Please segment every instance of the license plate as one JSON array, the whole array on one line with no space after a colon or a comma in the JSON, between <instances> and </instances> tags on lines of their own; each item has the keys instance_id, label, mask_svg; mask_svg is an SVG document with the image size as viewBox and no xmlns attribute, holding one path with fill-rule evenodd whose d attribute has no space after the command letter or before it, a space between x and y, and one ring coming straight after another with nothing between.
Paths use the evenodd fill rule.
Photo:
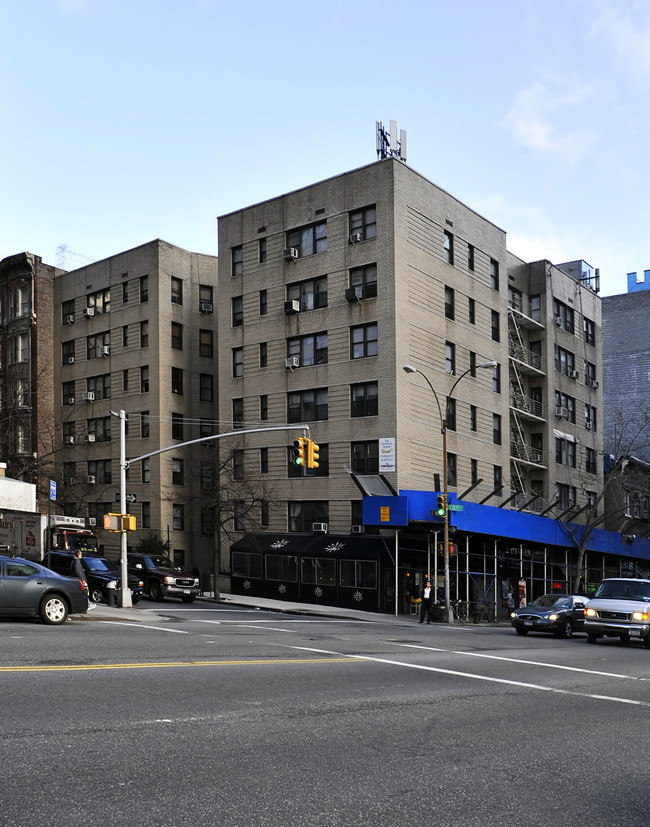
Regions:
<instances>
[{"instance_id":1,"label":"license plate","mask_svg":"<svg viewBox=\"0 0 650 827\"><path fill-rule=\"evenodd\" d=\"M533 626L533 622L531 621L524 621L524 626L528 626L529 627Z\"/></svg>"},{"instance_id":2,"label":"license plate","mask_svg":"<svg viewBox=\"0 0 650 827\"><path fill-rule=\"evenodd\" d=\"M630 630L629 634L630 636L631 637L635 637L640 638L640 630Z\"/></svg>"},{"instance_id":3,"label":"license plate","mask_svg":"<svg viewBox=\"0 0 650 827\"><path fill-rule=\"evenodd\" d=\"M183 589L183 593L186 594L190 594L190 589Z\"/></svg>"}]
</instances>

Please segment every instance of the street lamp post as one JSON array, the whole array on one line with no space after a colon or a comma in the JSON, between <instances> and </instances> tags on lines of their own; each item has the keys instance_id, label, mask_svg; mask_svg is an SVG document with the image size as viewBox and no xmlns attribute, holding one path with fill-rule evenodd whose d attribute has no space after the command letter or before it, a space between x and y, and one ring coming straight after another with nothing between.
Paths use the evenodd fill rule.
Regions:
<instances>
[{"instance_id":1,"label":"street lamp post","mask_svg":"<svg viewBox=\"0 0 650 827\"><path fill-rule=\"evenodd\" d=\"M428 377L420 370L410 365L404 365L403 370L408 373L418 373L423 376L434 396L440 417L442 440L444 487L443 485L444 503L444 611L443 621L447 623L453 623L453 615L450 602L449 571L449 521L448 498L448 475L447 434L449 407L455 388L462 379L475 369L472 367L461 373L453 384L445 400L444 415L441 407L438 395ZM476 366L481 369L494 368L498 364L494 359Z\"/></svg>"}]
</instances>

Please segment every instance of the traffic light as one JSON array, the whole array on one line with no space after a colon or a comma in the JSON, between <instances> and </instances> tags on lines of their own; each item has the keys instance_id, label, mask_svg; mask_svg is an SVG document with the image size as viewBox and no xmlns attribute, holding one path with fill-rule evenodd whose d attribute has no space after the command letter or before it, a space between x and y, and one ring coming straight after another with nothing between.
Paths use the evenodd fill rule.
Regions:
<instances>
[{"instance_id":1,"label":"traffic light","mask_svg":"<svg viewBox=\"0 0 650 827\"><path fill-rule=\"evenodd\" d=\"M443 494L439 494L437 498L437 508L436 512L439 517L444 517L446 512L445 498Z\"/></svg>"},{"instance_id":2,"label":"traffic light","mask_svg":"<svg viewBox=\"0 0 650 827\"><path fill-rule=\"evenodd\" d=\"M307 440L303 437L302 437L295 440L293 444L292 460L293 464L301 467L305 467L305 443Z\"/></svg>"},{"instance_id":3,"label":"traffic light","mask_svg":"<svg viewBox=\"0 0 650 827\"><path fill-rule=\"evenodd\" d=\"M307 467L311 469L318 468L320 463L318 461L319 457L319 445L315 443L309 438L307 441Z\"/></svg>"}]
</instances>

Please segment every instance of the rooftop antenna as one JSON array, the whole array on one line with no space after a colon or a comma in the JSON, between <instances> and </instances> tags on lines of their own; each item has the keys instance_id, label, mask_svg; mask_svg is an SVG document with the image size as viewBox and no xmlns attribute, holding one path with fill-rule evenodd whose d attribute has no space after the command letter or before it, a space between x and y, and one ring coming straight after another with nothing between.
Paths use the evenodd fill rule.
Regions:
<instances>
[{"instance_id":1,"label":"rooftop antenna","mask_svg":"<svg viewBox=\"0 0 650 827\"><path fill-rule=\"evenodd\" d=\"M59 269L67 269L68 262L72 263L74 261L80 262L79 266L84 266L82 265L92 263L96 260L79 253L69 250L67 243L62 243L56 247L56 259L55 266Z\"/></svg>"},{"instance_id":2,"label":"rooftop antenna","mask_svg":"<svg viewBox=\"0 0 650 827\"><path fill-rule=\"evenodd\" d=\"M399 135L399 142L397 138L397 122L391 119L390 124L390 130L386 130L381 122L376 122L376 147L378 160L383 160L390 157L394 157L404 162L406 161L406 130L400 130Z\"/></svg>"}]
</instances>

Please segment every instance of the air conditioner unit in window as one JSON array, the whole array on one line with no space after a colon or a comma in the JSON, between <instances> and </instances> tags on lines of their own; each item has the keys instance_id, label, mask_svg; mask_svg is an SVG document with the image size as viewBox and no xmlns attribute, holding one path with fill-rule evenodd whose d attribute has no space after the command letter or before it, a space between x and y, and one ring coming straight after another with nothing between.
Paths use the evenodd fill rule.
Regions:
<instances>
[{"instance_id":1,"label":"air conditioner unit in window","mask_svg":"<svg viewBox=\"0 0 650 827\"><path fill-rule=\"evenodd\" d=\"M209 301L201 301L200 304L200 312L207 313L213 313L213 302Z\"/></svg>"},{"instance_id":2,"label":"air conditioner unit in window","mask_svg":"<svg viewBox=\"0 0 650 827\"><path fill-rule=\"evenodd\" d=\"M358 534L365 533L365 527L364 525L360 525L356 524L358 525L352 525L352 533Z\"/></svg>"},{"instance_id":3,"label":"air conditioner unit in window","mask_svg":"<svg viewBox=\"0 0 650 827\"><path fill-rule=\"evenodd\" d=\"M70 356L68 357L67 358L67 364L74 364L75 362L75 358L74 356Z\"/></svg>"},{"instance_id":4,"label":"air conditioner unit in window","mask_svg":"<svg viewBox=\"0 0 650 827\"><path fill-rule=\"evenodd\" d=\"M94 317L95 313L95 309L92 307L87 307L83 309L83 314L86 318L90 318Z\"/></svg>"},{"instance_id":5,"label":"air conditioner unit in window","mask_svg":"<svg viewBox=\"0 0 650 827\"><path fill-rule=\"evenodd\" d=\"M93 486L96 482L96 479L95 475L88 475L87 479L87 483L89 484L93 484Z\"/></svg>"},{"instance_id":6,"label":"air conditioner unit in window","mask_svg":"<svg viewBox=\"0 0 650 827\"><path fill-rule=\"evenodd\" d=\"M598 381L589 377L587 377L586 381L586 385L591 388L594 389L598 389L599 385Z\"/></svg>"},{"instance_id":7,"label":"air conditioner unit in window","mask_svg":"<svg viewBox=\"0 0 650 827\"><path fill-rule=\"evenodd\" d=\"M86 438L86 439L88 443L93 443L96 441L96 437L95 434L89 433Z\"/></svg>"},{"instance_id":8,"label":"air conditioner unit in window","mask_svg":"<svg viewBox=\"0 0 650 827\"><path fill-rule=\"evenodd\" d=\"M103 346L99 347L99 354L102 356L109 356L110 354L110 347L108 346Z\"/></svg>"},{"instance_id":9,"label":"air conditioner unit in window","mask_svg":"<svg viewBox=\"0 0 650 827\"><path fill-rule=\"evenodd\" d=\"M587 421L586 423L585 421L585 428L588 430L593 430L593 424L591 421Z\"/></svg>"},{"instance_id":10,"label":"air conditioner unit in window","mask_svg":"<svg viewBox=\"0 0 650 827\"><path fill-rule=\"evenodd\" d=\"M83 392L82 397L84 401L93 402L95 401L95 394L94 392L86 391L88 392Z\"/></svg>"},{"instance_id":11,"label":"air conditioner unit in window","mask_svg":"<svg viewBox=\"0 0 650 827\"><path fill-rule=\"evenodd\" d=\"M636 539L636 535L632 534L624 534L623 533L622 538L626 543L633 543Z\"/></svg>"},{"instance_id":12,"label":"air conditioner unit in window","mask_svg":"<svg viewBox=\"0 0 650 827\"><path fill-rule=\"evenodd\" d=\"M65 484L68 485L75 485L76 483L76 478L74 477L70 477L65 480Z\"/></svg>"},{"instance_id":13,"label":"air conditioner unit in window","mask_svg":"<svg viewBox=\"0 0 650 827\"><path fill-rule=\"evenodd\" d=\"M555 409L555 414L556 418L564 419L568 419L569 413L568 408L564 407L560 407L556 406Z\"/></svg>"},{"instance_id":14,"label":"air conditioner unit in window","mask_svg":"<svg viewBox=\"0 0 650 827\"><path fill-rule=\"evenodd\" d=\"M579 375L578 371L574 370L568 370L567 375L571 378L575 380L578 379Z\"/></svg>"},{"instance_id":15,"label":"air conditioner unit in window","mask_svg":"<svg viewBox=\"0 0 650 827\"><path fill-rule=\"evenodd\" d=\"M328 529L328 523L312 523L312 530L317 533L327 533Z\"/></svg>"},{"instance_id":16,"label":"air conditioner unit in window","mask_svg":"<svg viewBox=\"0 0 650 827\"><path fill-rule=\"evenodd\" d=\"M562 327L562 321L560 317L555 317L555 323L557 327Z\"/></svg>"},{"instance_id":17,"label":"air conditioner unit in window","mask_svg":"<svg viewBox=\"0 0 650 827\"><path fill-rule=\"evenodd\" d=\"M72 435L64 437L64 443L69 444L74 444L76 438Z\"/></svg>"},{"instance_id":18,"label":"air conditioner unit in window","mask_svg":"<svg viewBox=\"0 0 650 827\"><path fill-rule=\"evenodd\" d=\"M285 261L291 261L299 259L299 252L297 248L293 247L283 249L283 257Z\"/></svg>"},{"instance_id":19,"label":"air conditioner unit in window","mask_svg":"<svg viewBox=\"0 0 650 827\"><path fill-rule=\"evenodd\" d=\"M88 521L89 526L96 526L97 521L95 517L90 517L89 516Z\"/></svg>"},{"instance_id":20,"label":"air conditioner unit in window","mask_svg":"<svg viewBox=\"0 0 650 827\"><path fill-rule=\"evenodd\" d=\"M74 405L75 403L75 397L67 397L65 400L65 404L70 405Z\"/></svg>"},{"instance_id":21,"label":"air conditioner unit in window","mask_svg":"<svg viewBox=\"0 0 650 827\"><path fill-rule=\"evenodd\" d=\"M300 357L295 356L285 358L285 368L292 369L300 367Z\"/></svg>"},{"instance_id":22,"label":"air conditioner unit in window","mask_svg":"<svg viewBox=\"0 0 650 827\"><path fill-rule=\"evenodd\" d=\"M349 240L351 244L354 244L362 241L363 239L362 233L358 232L355 232L350 235Z\"/></svg>"},{"instance_id":23,"label":"air conditioner unit in window","mask_svg":"<svg viewBox=\"0 0 650 827\"><path fill-rule=\"evenodd\" d=\"M64 318L64 323L70 325L74 324L75 320L74 314L66 314Z\"/></svg>"},{"instance_id":24,"label":"air conditioner unit in window","mask_svg":"<svg viewBox=\"0 0 650 827\"><path fill-rule=\"evenodd\" d=\"M350 287L345 290L345 297L348 302L361 301L363 297L363 288L360 286L353 286L355 287Z\"/></svg>"},{"instance_id":25,"label":"air conditioner unit in window","mask_svg":"<svg viewBox=\"0 0 650 827\"><path fill-rule=\"evenodd\" d=\"M295 299L293 300L288 300L284 302L284 310L285 314L289 315L294 314L300 312L300 301Z\"/></svg>"}]
</instances>

